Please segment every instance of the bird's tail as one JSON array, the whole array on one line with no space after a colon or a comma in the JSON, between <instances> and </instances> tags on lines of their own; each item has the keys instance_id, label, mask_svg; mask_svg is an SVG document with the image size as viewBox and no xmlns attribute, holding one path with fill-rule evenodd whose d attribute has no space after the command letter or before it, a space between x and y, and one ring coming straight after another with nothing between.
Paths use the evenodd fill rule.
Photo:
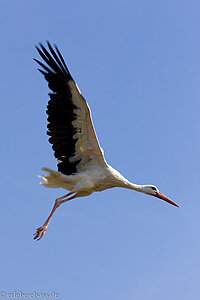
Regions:
<instances>
[{"instance_id":1,"label":"bird's tail","mask_svg":"<svg viewBox=\"0 0 200 300\"><path fill-rule=\"evenodd\" d=\"M38 177L43 179L45 181L41 181L40 184L45 186L46 187L58 188L60 187L71 191L74 187L71 176L68 176L56 171L46 168L42 168L42 170L47 172L49 174L45 176L43 175L38 175Z\"/></svg>"}]
</instances>

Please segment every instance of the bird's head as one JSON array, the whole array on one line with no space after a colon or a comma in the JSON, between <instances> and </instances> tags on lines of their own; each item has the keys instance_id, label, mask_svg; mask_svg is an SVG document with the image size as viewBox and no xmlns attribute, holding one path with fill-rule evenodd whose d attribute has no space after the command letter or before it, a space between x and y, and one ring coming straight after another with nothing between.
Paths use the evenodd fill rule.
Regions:
<instances>
[{"instance_id":1,"label":"bird's head","mask_svg":"<svg viewBox=\"0 0 200 300\"><path fill-rule=\"evenodd\" d=\"M144 190L142 192L149 195L159 198L175 206L179 207L178 205L166 196L159 191L158 188L152 185L144 185L142 189Z\"/></svg>"}]
</instances>

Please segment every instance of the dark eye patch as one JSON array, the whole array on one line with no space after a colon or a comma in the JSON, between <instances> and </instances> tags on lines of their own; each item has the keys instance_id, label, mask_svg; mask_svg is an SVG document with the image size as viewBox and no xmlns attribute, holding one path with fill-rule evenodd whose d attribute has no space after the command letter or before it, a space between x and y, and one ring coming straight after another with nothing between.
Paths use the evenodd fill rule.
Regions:
<instances>
[{"instance_id":1,"label":"dark eye patch","mask_svg":"<svg viewBox=\"0 0 200 300\"><path fill-rule=\"evenodd\" d=\"M150 187L155 191L156 191L158 190L154 187Z\"/></svg>"}]
</instances>

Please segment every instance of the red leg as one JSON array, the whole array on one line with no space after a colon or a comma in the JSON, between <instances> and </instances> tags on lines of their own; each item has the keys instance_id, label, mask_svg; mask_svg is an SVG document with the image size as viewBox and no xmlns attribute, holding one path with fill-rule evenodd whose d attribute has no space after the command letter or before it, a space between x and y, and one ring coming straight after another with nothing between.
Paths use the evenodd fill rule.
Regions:
<instances>
[{"instance_id":1,"label":"red leg","mask_svg":"<svg viewBox=\"0 0 200 300\"><path fill-rule=\"evenodd\" d=\"M55 203L51 212L49 216L43 225L44 226L39 227L34 234L34 239L40 240L44 235L46 231L50 221L56 209L62 204L66 202L75 198L76 196L76 194L69 198L65 199L64 198L73 194L73 192L70 192L70 193L55 200ZM64 200L61 200L62 199Z\"/></svg>"},{"instance_id":2,"label":"red leg","mask_svg":"<svg viewBox=\"0 0 200 300\"><path fill-rule=\"evenodd\" d=\"M76 197L76 193L75 195L67 199L65 199L61 201L59 201L59 206L64 203L75 198ZM67 195L72 194L74 193L70 193ZM59 197L58 199L60 199Z\"/></svg>"},{"instance_id":3,"label":"red leg","mask_svg":"<svg viewBox=\"0 0 200 300\"><path fill-rule=\"evenodd\" d=\"M73 192L70 192L65 195L56 199L57 200L61 200L73 194Z\"/></svg>"}]
</instances>

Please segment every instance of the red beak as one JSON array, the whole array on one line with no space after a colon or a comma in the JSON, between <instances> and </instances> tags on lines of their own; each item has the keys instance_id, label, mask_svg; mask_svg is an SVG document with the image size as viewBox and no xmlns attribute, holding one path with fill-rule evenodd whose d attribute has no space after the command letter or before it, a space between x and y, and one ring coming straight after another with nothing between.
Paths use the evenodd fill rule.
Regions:
<instances>
[{"instance_id":1,"label":"red beak","mask_svg":"<svg viewBox=\"0 0 200 300\"><path fill-rule=\"evenodd\" d=\"M179 207L179 205L178 205L163 194L160 192L156 192L158 193L154 196L157 197L171 204L172 205L177 206L175 207Z\"/></svg>"}]
</instances>

